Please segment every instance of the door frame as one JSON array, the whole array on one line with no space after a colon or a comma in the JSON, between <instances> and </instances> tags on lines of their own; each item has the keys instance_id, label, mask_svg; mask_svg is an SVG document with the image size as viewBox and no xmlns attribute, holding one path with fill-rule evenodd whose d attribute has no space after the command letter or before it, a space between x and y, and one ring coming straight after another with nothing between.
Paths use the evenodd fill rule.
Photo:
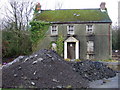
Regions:
<instances>
[{"instance_id":1,"label":"door frame","mask_svg":"<svg viewBox=\"0 0 120 90\"><path fill-rule=\"evenodd\" d=\"M68 53L67 55L67 46L68 42L75 42L75 59L79 59L79 40L77 40L77 39L73 37L69 37L68 39L64 41L64 59L67 59L68 55L67 57Z\"/></svg>"}]
</instances>

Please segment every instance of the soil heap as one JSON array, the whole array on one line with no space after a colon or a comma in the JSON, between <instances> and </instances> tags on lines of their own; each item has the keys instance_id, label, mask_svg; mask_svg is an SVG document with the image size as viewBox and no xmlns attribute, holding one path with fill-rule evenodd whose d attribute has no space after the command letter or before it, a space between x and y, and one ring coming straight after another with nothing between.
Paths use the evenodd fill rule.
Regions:
<instances>
[{"instance_id":1,"label":"soil heap","mask_svg":"<svg viewBox=\"0 0 120 90\"><path fill-rule=\"evenodd\" d=\"M116 76L116 71L113 70L107 66L102 63L97 61L96 61L87 60L83 61L75 63L72 64L75 71L79 73L81 77L82 76L84 78L89 80L90 81L102 79L106 78L106 79Z\"/></svg>"},{"instance_id":2,"label":"soil heap","mask_svg":"<svg viewBox=\"0 0 120 90\"><path fill-rule=\"evenodd\" d=\"M45 50L41 50L29 56L21 56L14 60L14 61L9 63L5 65L3 65L2 69L3 73L2 80L3 88L65 88L69 87L76 88L86 88L88 87L88 83L89 81L83 78L83 77L73 70L72 66L65 61L55 52L51 50L47 50L43 49Z\"/></svg>"}]
</instances>

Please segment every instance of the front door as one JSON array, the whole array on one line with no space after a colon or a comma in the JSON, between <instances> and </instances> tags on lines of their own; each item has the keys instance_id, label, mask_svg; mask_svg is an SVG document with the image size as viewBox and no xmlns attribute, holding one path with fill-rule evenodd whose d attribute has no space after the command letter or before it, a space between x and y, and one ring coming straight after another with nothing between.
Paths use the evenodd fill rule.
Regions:
<instances>
[{"instance_id":1,"label":"front door","mask_svg":"<svg viewBox=\"0 0 120 90\"><path fill-rule=\"evenodd\" d=\"M67 42L67 58L71 59L75 59L75 42Z\"/></svg>"}]
</instances>

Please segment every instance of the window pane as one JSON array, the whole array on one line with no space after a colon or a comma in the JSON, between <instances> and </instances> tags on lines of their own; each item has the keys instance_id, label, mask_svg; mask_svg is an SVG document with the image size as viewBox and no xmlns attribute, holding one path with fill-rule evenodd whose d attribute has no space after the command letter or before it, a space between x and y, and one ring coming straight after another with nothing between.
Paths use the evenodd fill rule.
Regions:
<instances>
[{"instance_id":1,"label":"window pane","mask_svg":"<svg viewBox=\"0 0 120 90\"><path fill-rule=\"evenodd\" d=\"M93 26L91 25L87 25L86 27L86 31L89 35L89 31L90 33L93 32Z\"/></svg>"},{"instance_id":2,"label":"window pane","mask_svg":"<svg viewBox=\"0 0 120 90\"><path fill-rule=\"evenodd\" d=\"M73 26L69 25L68 28L68 34L74 34L74 30Z\"/></svg>"},{"instance_id":3,"label":"window pane","mask_svg":"<svg viewBox=\"0 0 120 90\"><path fill-rule=\"evenodd\" d=\"M93 41L88 41L87 44L87 51L89 52L93 52L94 50L94 45Z\"/></svg>"}]
</instances>

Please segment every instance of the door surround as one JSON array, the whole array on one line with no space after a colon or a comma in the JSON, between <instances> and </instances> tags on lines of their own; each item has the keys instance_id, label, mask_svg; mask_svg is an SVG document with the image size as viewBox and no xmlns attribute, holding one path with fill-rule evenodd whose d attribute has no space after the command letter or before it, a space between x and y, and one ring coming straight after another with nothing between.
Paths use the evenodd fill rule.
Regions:
<instances>
[{"instance_id":1,"label":"door surround","mask_svg":"<svg viewBox=\"0 0 120 90\"><path fill-rule=\"evenodd\" d=\"M68 56L67 51L67 46L68 42L75 42L75 59L79 59L79 40L77 40L77 39L73 37L69 37L68 39L64 41L64 59L67 59L68 58L67 54Z\"/></svg>"}]
</instances>

